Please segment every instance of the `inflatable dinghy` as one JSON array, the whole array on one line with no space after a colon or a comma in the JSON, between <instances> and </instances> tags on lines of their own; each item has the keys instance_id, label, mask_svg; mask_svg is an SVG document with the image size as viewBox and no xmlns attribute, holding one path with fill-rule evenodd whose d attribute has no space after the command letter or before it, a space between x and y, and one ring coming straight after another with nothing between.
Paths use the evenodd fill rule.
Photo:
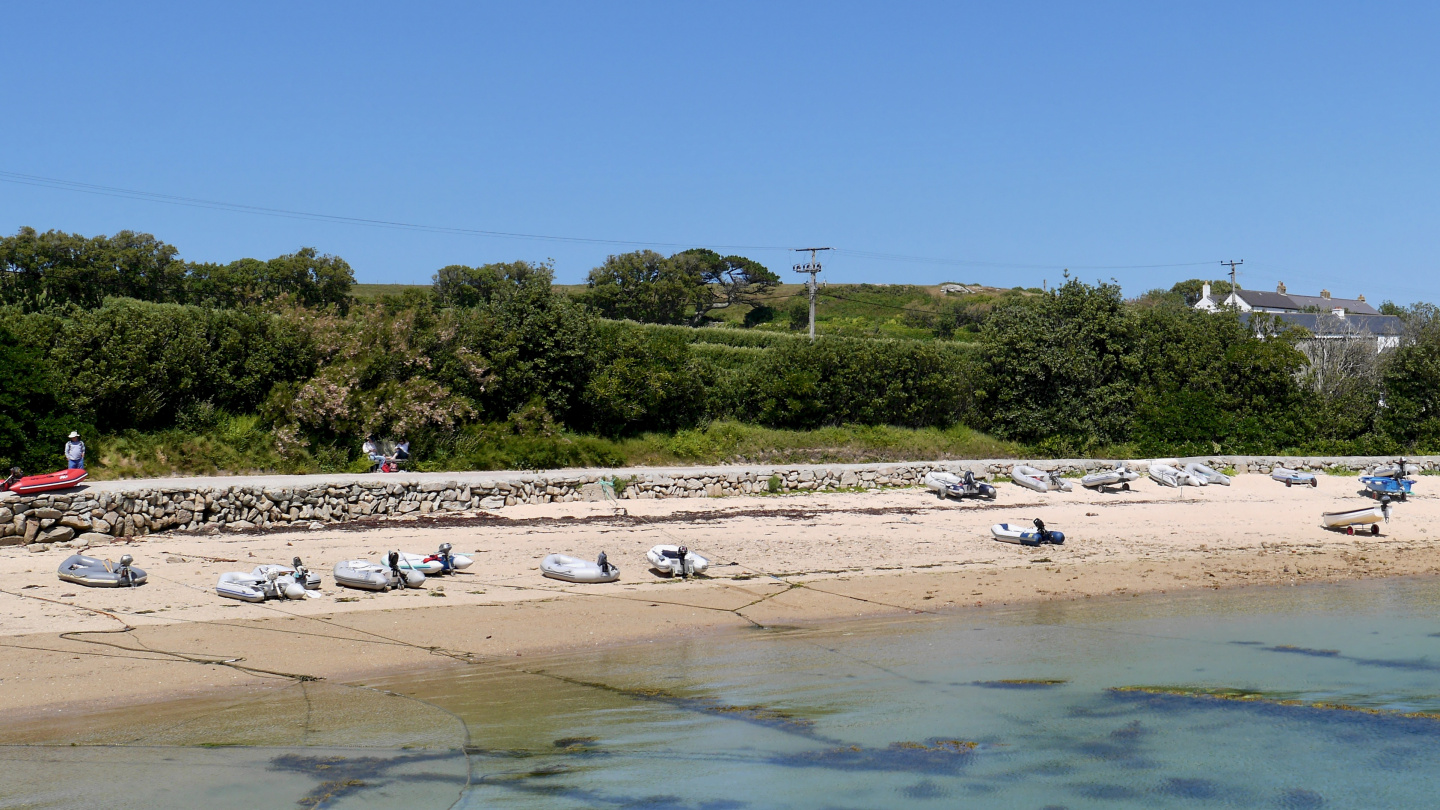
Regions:
<instances>
[{"instance_id":1,"label":"inflatable dinghy","mask_svg":"<svg viewBox=\"0 0 1440 810\"><path fill-rule=\"evenodd\" d=\"M1402 477L1417 474L1422 471L1419 465L1402 461L1379 465L1368 472L1368 476L1379 477L1394 477L1398 475Z\"/></svg>"},{"instance_id":2,"label":"inflatable dinghy","mask_svg":"<svg viewBox=\"0 0 1440 810\"><path fill-rule=\"evenodd\" d=\"M579 583L602 583L618 581L620 574L619 569L609 563L606 554L602 551L595 562L560 554L550 554L541 561L540 568L544 576L568 582Z\"/></svg>"},{"instance_id":3,"label":"inflatable dinghy","mask_svg":"<svg viewBox=\"0 0 1440 810\"><path fill-rule=\"evenodd\" d=\"M133 566L133 557L128 554L123 555L118 563L77 554L71 556L62 562L58 570L59 578L64 581L89 587L132 587L144 584L147 577L146 572Z\"/></svg>"},{"instance_id":4,"label":"inflatable dinghy","mask_svg":"<svg viewBox=\"0 0 1440 810\"><path fill-rule=\"evenodd\" d=\"M1354 534L1357 526L1370 525L1370 534L1380 534L1379 522L1389 519L1391 507L1389 498L1385 497L1381 505L1341 511L1322 513L1322 524L1325 528L1345 530L1347 534Z\"/></svg>"},{"instance_id":5,"label":"inflatable dinghy","mask_svg":"<svg viewBox=\"0 0 1440 810\"><path fill-rule=\"evenodd\" d=\"M1276 466L1270 473L1270 477L1275 480L1284 482L1288 488L1297 484L1318 487L1318 481L1314 474L1301 472L1280 466Z\"/></svg>"},{"instance_id":6,"label":"inflatable dinghy","mask_svg":"<svg viewBox=\"0 0 1440 810\"><path fill-rule=\"evenodd\" d=\"M383 592L395 588L418 587L425 582L425 574L418 570L401 568L399 552L390 552L388 559L389 565L381 565L365 560L349 560L336 563L332 572L337 585L358 589Z\"/></svg>"},{"instance_id":7,"label":"inflatable dinghy","mask_svg":"<svg viewBox=\"0 0 1440 810\"><path fill-rule=\"evenodd\" d=\"M1125 464L1120 463L1110 470L1103 470L1089 474L1080 479L1082 487L1103 491L1106 486L1118 486L1123 490L1129 490L1129 482L1139 478L1139 474L1128 469Z\"/></svg>"},{"instance_id":8,"label":"inflatable dinghy","mask_svg":"<svg viewBox=\"0 0 1440 810\"><path fill-rule=\"evenodd\" d=\"M1060 491L1069 493L1073 488L1072 484L1055 473L1043 471L1036 468L1024 465L1015 465L1012 469L1011 476L1013 481L1018 485L1040 492Z\"/></svg>"},{"instance_id":9,"label":"inflatable dinghy","mask_svg":"<svg viewBox=\"0 0 1440 810\"><path fill-rule=\"evenodd\" d=\"M703 573L708 569L709 560L683 546L665 545L656 545L647 552L647 558L655 570L673 576L685 577Z\"/></svg>"},{"instance_id":10,"label":"inflatable dinghy","mask_svg":"<svg viewBox=\"0 0 1440 810\"><path fill-rule=\"evenodd\" d=\"M1149 465L1148 474L1151 479L1165 486L1172 487L1179 487L1188 485L1195 486L1205 486L1208 482L1203 479L1169 465L1160 463L1153 463Z\"/></svg>"},{"instance_id":11,"label":"inflatable dinghy","mask_svg":"<svg viewBox=\"0 0 1440 810\"><path fill-rule=\"evenodd\" d=\"M993 525L991 529L992 536L996 541L1025 545L1039 545L1044 543L1063 544L1064 540L1063 532L1049 531L1041 519L1034 519L1033 523L1034 529L1028 529L1018 524L1001 523Z\"/></svg>"},{"instance_id":12,"label":"inflatable dinghy","mask_svg":"<svg viewBox=\"0 0 1440 810\"><path fill-rule=\"evenodd\" d=\"M295 557L292 566L269 564L258 566L250 573L238 572L228 572L220 575L216 588L217 595L257 603L272 599L302 599L308 596L320 596L309 592L320 587L320 575L303 567L300 558Z\"/></svg>"},{"instance_id":13,"label":"inflatable dinghy","mask_svg":"<svg viewBox=\"0 0 1440 810\"><path fill-rule=\"evenodd\" d=\"M400 553L400 568L420 571L427 576L448 573L467 568L474 562L469 556L453 554L451 544L447 542L442 544L436 553L427 555Z\"/></svg>"},{"instance_id":14,"label":"inflatable dinghy","mask_svg":"<svg viewBox=\"0 0 1440 810\"><path fill-rule=\"evenodd\" d=\"M83 469L69 469L47 474L20 477L18 468L12 468L10 477L0 484L0 491L10 491L19 494L28 494L70 488L78 485L87 478L88 473Z\"/></svg>"},{"instance_id":15,"label":"inflatable dinghy","mask_svg":"<svg viewBox=\"0 0 1440 810\"><path fill-rule=\"evenodd\" d=\"M924 479L925 486L936 493L941 500L951 497L959 498L970 497L981 497L993 499L996 495L996 489L991 485L976 479L973 471L966 470L963 477L948 472L936 471L928 473Z\"/></svg>"},{"instance_id":16,"label":"inflatable dinghy","mask_svg":"<svg viewBox=\"0 0 1440 810\"><path fill-rule=\"evenodd\" d=\"M1204 464L1192 462L1185 465L1183 471L1193 477L1203 481L1208 484L1228 486L1232 483L1230 477L1213 469Z\"/></svg>"}]
</instances>

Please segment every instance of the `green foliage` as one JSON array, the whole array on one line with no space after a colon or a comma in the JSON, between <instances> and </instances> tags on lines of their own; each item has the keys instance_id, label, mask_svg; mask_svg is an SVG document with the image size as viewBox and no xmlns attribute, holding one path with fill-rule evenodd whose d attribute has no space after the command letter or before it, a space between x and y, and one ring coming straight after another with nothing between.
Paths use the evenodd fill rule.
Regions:
<instances>
[{"instance_id":1,"label":"green foliage","mask_svg":"<svg viewBox=\"0 0 1440 810\"><path fill-rule=\"evenodd\" d=\"M437 271L433 278L432 290L437 306L470 308L510 297L526 290L548 294L553 280L553 265L517 261L508 263L494 263L472 268L464 265L451 265Z\"/></svg>"},{"instance_id":2,"label":"green foliage","mask_svg":"<svg viewBox=\"0 0 1440 810\"><path fill-rule=\"evenodd\" d=\"M1440 309L1429 305L1417 305L1405 311L1408 336L1401 346L1392 351L1382 370L1381 378L1386 406L1379 420L1381 430L1403 447L1415 452L1440 449Z\"/></svg>"},{"instance_id":3,"label":"green foliage","mask_svg":"<svg viewBox=\"0 0 1440 810\"><path fill-rule=\"evenodd\" d=\"M797 342L765 351L743 378L739 416L769 426L805 429L830 424L894 425L916 427L956 424L965 414L972 374L969 354L933 343L822 338L813 343Z\"/></svg>"},{"instance_id":4,"label":"green foliage","mask_svg":"<svg viewBox=\"0 0 1440 810\"><path fill-rule=\"evenodd\" d=\"M306 247L296 252L264 261L247 258L224 264L193 264L189 266L184 300L209 307L229 308L260 305L286 295L305 307L337 307L343 312L348 306L354 281L353 270L341 257L319 254L315 248ZM155 300L164 300L143 296L132 296Z\"/></svg>"},{"instance_id":5,"label":"green foliage","mask_svg":"<svg viewBox=\"0 0 1440 810\"><path fill-rule=\"evenodd\" d=\"M1177 294L1182 297L1185 306L1194 306L1199 300L1203 291L1203 287L1207 282L1211 287L1211 298L1219 303L1229 296L1233 288L1228 280L1216 280L1190 279L1175 283L1168 292Z\"/></svg>"},{"instance_id":6,"label":"green foliage","mask_svg":"<svg viewBox=\"0 0 1440 810\"><path fill-rule=\"evenodd\" d=\"M601 315L608 318L627 319L648 323L673 324L689 323L697 309L708 296L700 265L694 262L675 262L651 250L609 256L603 265L591 271L588 280L590 288L582 299Z\"/></svg>"},{"instance_id":7,"label":"green foliage","mask_svg":"<svg viewBox=\"0 0 1440 810\"><path fill-rule=\"evenodd\" d=\"M42 356L32 348L23 345L4 327L0 325L0 380L5 381L0 387L0 475L17 466L27 473L49 471L63 461L62 446L69 431L78 428L87 435L91 432L73 420L67 420L58 405Z\"/></svg>"},{"instance_id":8,"label":"green foliage","mask_svg":"<svg viewBox=\"0 0 1440 810\"><path fill-rule=\"evenodd\" d=\"M1031 298L1014 299L994 310L982 330L984 386L981 397L994 433L1002 438L1036 444L1057 455L1084 452L1097 445L1122 441L1128 436L1139 364L1133 350L1138 338L1135 322L1125 307L1118 286L1101 284L1095 288L1073 279L1049 293Z\"/></svg>"},{"instance_id":9,"label":"green foliage","mask_svg":"<svg viewBox=\"0 0 1440 810\"><path fill-rule=\"evenodd\" d=\"M338 257L320 254L312 247L266 261L244 259L226 264L187 264L178 257L178 249L147 234L123 231L111 236L86 237L52 230L43 234L25 226L13 236L0 239L0 302L37 310L67 306L95 309L108 297L124 297L159 303L191 303L221 308L257 305L285 295L308 307L347 306L354 279L350 265Z\"/></svg>"},{"instance_id":10,"label":"green foliage","mask_svg":"<svg viewBox=\"0 0 1440 810\"><path fill-rule=\"evenodd\" d=\"M704 416L707 389L713 384L714 371L710 365L690 359L690 345L675 335L648 333L610 322L600 327L596 334L595 366L582 395L582 406L574 421L577 427L605 435L621 435L647 429L671 430L693 424Z\"/></svg>"},{"instance_id":11,"label":"green foliage","mask_svg":"<svg viewBox=\"0 0 1440 810\"><path fill-rule=\"evenodd\" d=\"M771 494L775 494L779 492L783 483L778 475L772 475L767 481L767 491Z\"/></svg>"}]
</instances>

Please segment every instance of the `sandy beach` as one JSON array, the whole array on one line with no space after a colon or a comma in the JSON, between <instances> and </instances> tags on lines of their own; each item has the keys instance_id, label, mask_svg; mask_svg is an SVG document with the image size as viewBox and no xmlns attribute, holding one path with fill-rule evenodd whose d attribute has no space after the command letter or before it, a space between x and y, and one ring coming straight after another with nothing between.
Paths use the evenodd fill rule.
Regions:
<instances>
[{"instance_id":1,"label":"sandy beach","mask_svg":"<svg viewBox=\"0 0 1440 810\"><path fill-rule=\"evenodd\" d=\"M0 706L12 719L75 717L95 708L202 695L220 690L279 688L299 677L354 681L421 667L448 667L753 626L818 622L909 611L941 613L1000 603L1126 597L1150 592L1439 574L1436 536L1427 530L1440 516L1440 501L1424 493L1398 505L1380 537L1322 530L1320 512L1365 505L1355 478L1322 476L1318 488L1291 487L1251 474L1226 487L1166 489L1142 478L1131 492L1038 494L1003 482L996 501L944 502L919 489L766 497L625 501L626 515L603 503L546 504L467 514L363 522L324 529L194 535L160 534L91 550L112 560L127 552L151 575L148 585L126 590L91 589L60 582L54 572L69 550L32 553L21 547L0 549ZM335 587L328 574L334 561L381 557L387 549L431 552L444 541L476 559L469 571L429 579L424 589L372 594ZM218 574L298 557L326 576L321 598L259 605L220 599L213 590ZM551 551L592 558L602 550L623 570L620 583L576 586L540 577L538 560ZM643 553L655 543L684 544L713 560L708 577L678 582L649 572ZM995 522L1027 522L1036 516L1067 535L1064 546L1024 547L993 542L987 529Z\"/></svg>"}]
</instances>

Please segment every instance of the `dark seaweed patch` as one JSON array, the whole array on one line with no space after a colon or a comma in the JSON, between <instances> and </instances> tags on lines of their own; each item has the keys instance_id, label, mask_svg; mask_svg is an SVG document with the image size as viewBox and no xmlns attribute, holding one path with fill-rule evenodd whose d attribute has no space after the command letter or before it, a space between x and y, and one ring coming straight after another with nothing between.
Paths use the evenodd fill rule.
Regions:
<instances>
[{"instance_id":1,"label":"dark seaweed patch","mask_svg":"<svg viewBox=\"0 0 1440 810\"><path fill-rule=\"evenodd\" d=\"M602 683L583 681L562 676L543 673L568 683L598 689L638 700L662 703L682 710L728 717L756 725L816 739L823 739L814 732L814 721L794 714L785 710L755 705L743 706L728 705L708 696L695 697L679 695L659 688L625 688Z\"/></svg>"},{"instance_id":2,"label":"dark seaweed patch","mask_svg":"<svg viewBox=\"0 0 1440 810\"><path fill-rule=\"evenodd\" d=\"M1107 690L1114 698L1143 703L1152 708L1161 709L1171 706L1230 706L1245 707L1254 711L1296 713L1317 717L1343 718L1356 722L1383 722L1398 730L1405 730L1432 735L1439 731L1440 712L1409 712L1322 701L1307 701L1288 696L1289 693L1268 693L1232 688L1131 686L1127 687L1113 687Z\"/></svg>"},{"instance_id":3,"label":"dark seaweed patch","mask_svg":"<svg viewBox=\"0 0 1440 810\"><path fill-rule=\"evenodd\" d=\"M330 805L336 800L393 781L438 781L459 782L453 778L437 774L408 774L397 779L385 776L389 770L398 766L446 759L454 756L453 752L438 752L407 755L389 758L373 757L312 756L289 753L272 758L268 767L273 770L294 772L309 775L319 780L317 786L296 802L303 808L318 808Z\"/></svg>"},{"instance_id":4,"label":"dark seaweed patch","mask_svg":"<svg viewBox=\"0 0 1440 810\"><path fill-rule=\"evenodd\" d=\"M948 791L929 779L925 779L913 785L908 786L901 789L901 794L908 798L915 799L928 799L941 798L948 795Z\"/></svg>"},{"instance_id":5,"label":"dark seaweed patch","mask_svg":"<svg viewBox=\"0 0 1440 810\"><path fill-rule=\"evenodd\" d=\"M1316 810L1325 806L1325 801L1322 795L1311 790L1300 788L1292 788L1282 792L1275 802L1276 806L1285 810Z\"/></svg>"},{"instance_id":6,"label":"dark seaweed patch","mask_svg":"<svg viewBox=\"0 0 1440 810\"><path fill-rule=\"evenodd\" d=\"M1111 801L1140 798L1140 793L1134 789L1124 785L1100 783L1083 783L1076 785L1072 785L1070 789L1081 796L1089 799Z\"/></svg>"},{"instance_id":7,"label":"dark seaweed patch","mask_svg":"<svg viewBox=\"0 0 1440 810\"><path fill-rule=\"evenodd\" d=\"M779 755L769 758L768 763L786 767L815 767L855 771L914 772L935 775L955 774L967 764L980 744L972 741L933 738L924 742L897 742L883 748L871 748L858 745L852 745L816 751Z\"/></svg>"},{"instance_id":8,"label":"dark seaweed patch","mask_svg":"<svg viewBox=\"0 0 1440 810\"><path fill-rule=\"evenodd\" d=\"M1272 652L1296 654L1317 657L1337 658L1341 655L1339 650L1329 650L1305 648L1291 645L1274 645L1263 649Z\"/></svg>"},{"instance_id":9,"label":"dark seaweed patch","mask_svg":"<svg viewBox=\"0 0 1440 810\"><path fill-rule=\"evenodd\" d=\"M1213 799L1221 796L1221 791L1218 785L1211 780L1200 778L1170 778L1160 785L1159 792L1164 794L1182 798L1197 799Z\"/></svg>"},{"instance_id":10,"label":"dark seaweed patch","mask_svg":"<svg viewBox=\"0 0 1440 810\"><path fill-rule=\"evenodd\" d=\"M993 689L1031 690L1037 690L1053 688L1068 683L1066 679L1000 679L1002 680L972 681L969 685Z\"/></svg>"}]
</instances>

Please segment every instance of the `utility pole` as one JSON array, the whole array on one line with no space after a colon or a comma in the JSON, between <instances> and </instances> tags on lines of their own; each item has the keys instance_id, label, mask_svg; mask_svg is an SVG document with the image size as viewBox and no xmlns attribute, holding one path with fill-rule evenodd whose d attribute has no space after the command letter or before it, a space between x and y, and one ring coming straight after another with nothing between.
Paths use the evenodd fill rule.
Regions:
<instances>
[{"instance_id":1,"label":"utility pole","mask_svg":"<svg viewBox=\"0 0 1440 810\"><path fill-rule=\"evenodd\" d=\"M793 249L797 252L810 252L810 262L793 265L793 271L800 273L808 273L810 277L807 282L809 305L809 336L812 343L815 338L816 301L817 287L816 275L823 269L817 259L818 252L833 249L828 247Z\"/></svg>"},{"instance_id":2,"label":"utility pole","mask_svg":"<svg viewBox=\"0 0 1440 810\"><path fill-rule=\"evenodd\" d=\"M1230 269L1229 273L1232 286L1232 291L1238 289L1236 267L1243 264L1243 260L1237 261L1232 260L1228 261L1221 261L1220 264L1224 265L1228 265Z\"/></svg>"}]
</instances>

